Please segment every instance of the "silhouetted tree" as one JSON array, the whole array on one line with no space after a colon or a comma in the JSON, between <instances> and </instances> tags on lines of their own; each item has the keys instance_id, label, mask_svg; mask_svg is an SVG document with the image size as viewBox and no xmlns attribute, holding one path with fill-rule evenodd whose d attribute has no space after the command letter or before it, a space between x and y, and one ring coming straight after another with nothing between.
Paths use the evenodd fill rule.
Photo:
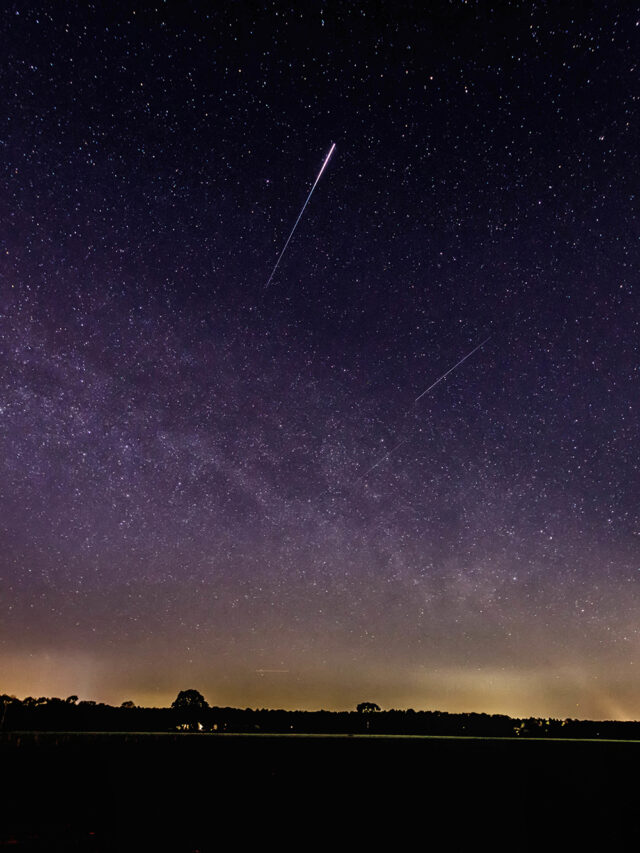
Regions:
<instances>
[{"instance_id":1,"label":"silhouetted tree","mask_svg":"<svg viewBox=\"0 0 640 853\"><path fill-rule=\"evenodd\" d=\"M188 690L180 691L176 699L172 704L172 708L176 710L205 710L210 707L200 692L194 689Z\"/></svg>"},{"instance_id":2,"label":"silhouetted tree","mask_svg":"<svg viewBox=\"0 0 640 853\"><path fill-rule=\"evenodd\" d=\"M7 711L10 706L20 700L16 700L16 697L7 695L8 694L2 694L0 697L0 731L4 728L7 715Z\"/></svg>"},{"instance_id":3,"label":"silhouetted tree","mask_svg":"<svg viewBox=\"0 0 640 853\"><path fill-rule=\"evenodd\" d=\"M208 711L209 705L199 691L192 689L180 691L176 699L172 704L172 709L178 713L181 726L186 726L192 731L198 731L201 727L201 719L204 712Z\"/></svg>"},{"instance_id":4,"label":"silhouetted tree","mask_svg":"<svg viewBox=\"0 0 640 853\"><path fill-rule=\"evenodd\" d=\"M382 710L376 703L370 702L363 702L358 704L356 708L357 712L362 713L368 713Z\"/></svg>"}]
</instances>

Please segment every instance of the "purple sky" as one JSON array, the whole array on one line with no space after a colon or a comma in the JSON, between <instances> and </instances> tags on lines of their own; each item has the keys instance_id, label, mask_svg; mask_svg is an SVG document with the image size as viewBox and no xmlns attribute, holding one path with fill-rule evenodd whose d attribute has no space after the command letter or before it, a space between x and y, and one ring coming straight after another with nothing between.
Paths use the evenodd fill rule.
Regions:
<instances>
[{"instance_id":1,"label":"purple sky","mask_svg":"<svg viewBox=\"0 0 640 853\"><path fill-rule=\"evenodd\" d=\"M2 13L0 160L0 692L168 705L180 689L198 688L212 705L348 708L365 699L383 706L623 719L640 717L640 480L640 310L638 306L638 22L627 4L518 4L493 12L487 3L318 4L165 4L14 3ZM332 143L337 145L270 284L264 287ZM417 402L422 391L487 337L489 342Z\"/></svg>"}]
</instances>

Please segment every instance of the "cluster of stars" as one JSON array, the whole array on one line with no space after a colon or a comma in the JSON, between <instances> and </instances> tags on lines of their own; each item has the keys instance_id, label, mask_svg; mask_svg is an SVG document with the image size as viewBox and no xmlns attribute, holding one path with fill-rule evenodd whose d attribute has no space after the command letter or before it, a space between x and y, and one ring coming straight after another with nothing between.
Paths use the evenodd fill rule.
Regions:
<instances>
[{"instance_id":1,"label":"cluster of stars","mask_svg":"<svg viewBox=\"0 0 640 853\"><path fill-rule=\"evenodd\" d=\"M216 704L347 707L370 695L382 704L559 716L637 716L640 697L632 682L638 647L638 405L640 319L634 291L637 265L635 23L626 11L446 3L384 12L342 4L319 13L270 3L244 12L237 4L217 11L196 5L16 10L2 20L6 108L0 122L3 169L0 307L0 658L4 692L75 694L112 701L170 702L178 689L197 686ZM266 292L264 285L332 141L337 147ZM420 397L449 367L489 337L472 359Z\"/></svg>"}]
</instances>

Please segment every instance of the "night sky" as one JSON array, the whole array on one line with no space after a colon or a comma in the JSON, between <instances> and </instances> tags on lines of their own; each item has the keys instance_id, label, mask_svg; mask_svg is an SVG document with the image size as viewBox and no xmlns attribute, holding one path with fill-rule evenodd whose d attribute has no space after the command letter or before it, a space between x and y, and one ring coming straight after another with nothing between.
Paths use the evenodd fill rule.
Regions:
<instances>
[{"instance_id":1,"label":"night sky","mask_svg":"<svg viewBox=\"0 0 640 853\"><path fill-rule=\"evenodd\" d=\"M214 705L343 709L367 699L386 707L617 719L640 718L640 404L638 14L631 3L177 3L7 3L0 19L0 164L0 692L165 705L182 689L197 688ZM333 143L335 148L268 288L267 280ZM486 339L479 349L418 401L423 391Z\"/></svg>"}]
</instances>

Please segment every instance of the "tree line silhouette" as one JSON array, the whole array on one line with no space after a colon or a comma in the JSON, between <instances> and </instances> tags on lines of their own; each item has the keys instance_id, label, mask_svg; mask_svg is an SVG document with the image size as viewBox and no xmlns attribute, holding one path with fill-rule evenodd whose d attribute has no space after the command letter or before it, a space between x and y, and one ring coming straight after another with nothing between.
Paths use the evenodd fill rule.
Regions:
<instances>
[{"instance_id":1,"label":"tree line silhouette","mask_svg":"<svg viewBox=\"0 0 640 853\"><path fill-rule=\"evenodd\" d=\"M298 711L210 706L199 690L189 689L180 692L170 708L140 707L128 700L117 706L79 699L75 694L66 698L28 697L22 700L6 694L0 695L0 731L135 732L284 733L309 734L429 735L436 736L581 738L640 740L640 722L598 721L571 719L518 718L480 713L451 713L439 711L383 710L374 702L361 702L354 711Z\"/></svg>"}]
</instances>

